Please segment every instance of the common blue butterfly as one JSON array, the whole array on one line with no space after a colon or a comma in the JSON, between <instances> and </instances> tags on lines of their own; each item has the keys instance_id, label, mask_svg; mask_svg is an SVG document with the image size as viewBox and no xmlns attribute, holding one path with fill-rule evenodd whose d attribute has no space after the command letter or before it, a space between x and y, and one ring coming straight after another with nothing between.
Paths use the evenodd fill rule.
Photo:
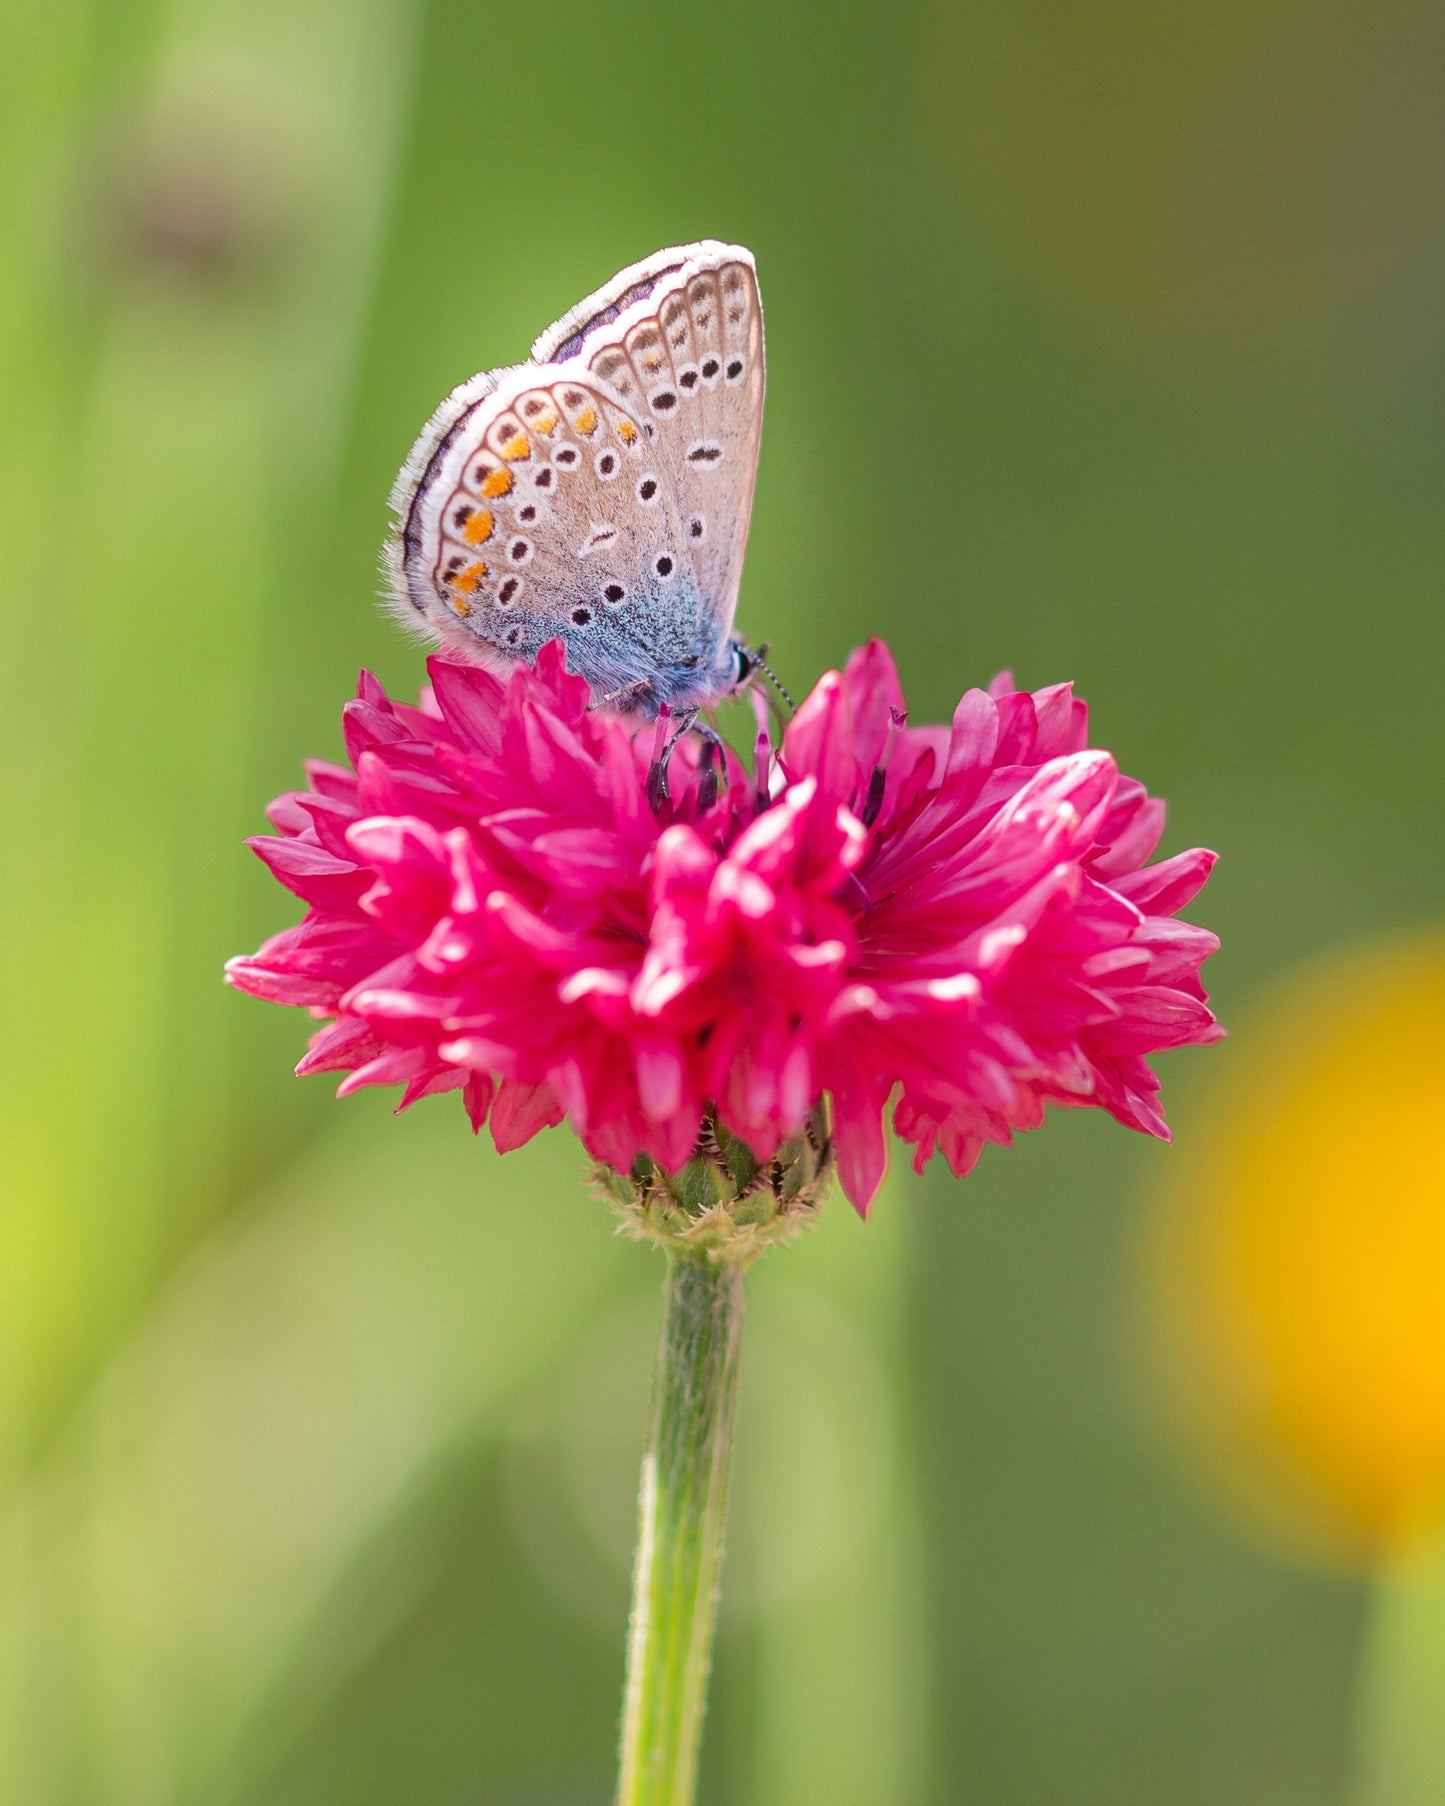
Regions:
<instances>
[{"instance_id":1,"label":"common blue butterfly","mask_svg":"<svg viewBox=\"0 0 1445 1806\"><path fill-rule=\"evenodd\" d=\"M397 525L384 554L389 598L399 618L466 658L498 667L532 657L553 636L564 639L569 668L588 679L594 696L626 712L653 717L664 704L688 713L743 681L758 662L732 631L755 486L765 391L763 323L753 257L745 248L709 240L660 251L624 270L539 335L528 363L476 375L449 394L414 445L391 494Z\"/></svg>"}]
</instances>

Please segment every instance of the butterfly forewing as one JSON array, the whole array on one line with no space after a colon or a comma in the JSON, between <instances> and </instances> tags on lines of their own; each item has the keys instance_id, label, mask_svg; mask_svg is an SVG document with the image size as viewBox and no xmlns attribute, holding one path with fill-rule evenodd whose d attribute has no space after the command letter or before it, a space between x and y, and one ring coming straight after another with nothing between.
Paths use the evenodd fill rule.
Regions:
<instances>
[{"instance_id":1,"label":"butterfly forewing","mask_svg":"<svg viewBox=\"0 0 1445 1806\"><path fill-rule=\"evenodd\" d=\"M723 637L730 629L737 601L759 456L765 386L765 365L761 309L752 257L740 248L710 242L659 256L622 274L539 339L534 356L555 340L583 360L649 427L655 462L675 491L697 585Z\"/></svg>"},{"instance_id":2,"label":"butterfly forewing","mask_svg":"<svg viewBox=\"0 0 1445 1806\"><path fill-rule=\"evenodd\" d=\"M692 245L663 249L617 273L608 283L578 303L537 337L531 349L531 359L536 364L561 363L576 355L589 335L653 293L660 281L713 252L726 249L715 241L705 241Z\"/></svg>"}]
</instances>

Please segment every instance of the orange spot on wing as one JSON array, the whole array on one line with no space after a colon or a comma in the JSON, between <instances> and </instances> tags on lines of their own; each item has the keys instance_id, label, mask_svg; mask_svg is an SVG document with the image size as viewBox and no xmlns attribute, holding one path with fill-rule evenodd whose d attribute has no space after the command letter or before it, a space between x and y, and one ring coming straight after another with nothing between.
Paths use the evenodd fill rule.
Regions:
<instances>
[{"instance_id":1,"label":"orange spot on wing","mask_svg":"<svg viewBox=\"0 0 1445 1806\"><path fill-rule=\"evenodd\" d=\"M477 561L451 579L451 585L456 590L469 594L475 591L481 579L487 575L487 566L482 561Z\"/></svg>"},{"instance_id":2,"label":"orange spot on wing","mask_svg":"<svg viewBox=\"0 0 1445 1806\"><path fill-rule=\"evenodd\" d=\"M489 473L481 484L481 494L488 499L507 496L513 488L514 480L511 471L499 469Z\"/></svg>"},{"instance_id":3,"label":"orange spot on wing","mask_svg":"<svg viewBox=\"0 0 1445 1806\"><path fill-rule=\"evenodd\" d=\"M616 424L616 429L625 444L631 445L638 436L638 429L630 420L621 419Z\"/></svg>"},{"instance_id":4,"label":"orange spot on wing","mask_svg":"<svg viewBox=\"0 0 1445 1806\"><path fill-rule=\"evenodd\" d=\"M478 545L486 542L492 536L494 528L494 518L491 512L485 509L479 509L472 513L465 526L463 536L468 543Z\"/></svg>"},{"instance_id":5,"label":"orange spot on wing","mask_svg":"<svg viewBox=\"0 0 1445 1806\"><path fill-rule=\"evenodd\" d=\"M501 449L502 455L510 461L521 461L530 457L530 445L526 432L519 432L504 443Z\"/></svg>"},{"instance_id":6,"label":"orange spot on wing","mask_svg":"<svg viewBox=\"0 0 1445 1806\"><path fill-rule=\"evenodd\" d=\"M534 431L547 437L552 433L557 423L556 416L550 412L537 417L531 424Z\"/></svg>"},{"instance_id":7,"label":"orange spot on wing","mask_svg":"<svg viewBox=\"0 0 1445 1806\"><path fill-rule=\"evenodd\" d=\"M470 604L460 597L454 597L451 602L455 613L463 617L468 616L471 611Z\"/></svg>"},{"instance_id":8,"label":"orange spot on wing","mask_svg":"<svg viewBox=\"0 0 1445 1806\"><path fill-rule=\"evenodd\" d=\"M595 430L597 423L597 413L595 408L589 404L583 408L576 418L574 423L577 431L590 436Z\"/></svg>"}]
</instances>

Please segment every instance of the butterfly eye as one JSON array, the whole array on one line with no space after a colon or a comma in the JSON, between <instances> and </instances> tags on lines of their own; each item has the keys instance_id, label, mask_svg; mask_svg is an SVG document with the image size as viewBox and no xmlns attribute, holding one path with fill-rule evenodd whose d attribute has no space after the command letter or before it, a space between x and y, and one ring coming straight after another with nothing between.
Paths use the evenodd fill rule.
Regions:
<instances>
[{"instance_id":1,"label":"butterfly eye","mask_svg":"<svg viewBox=\"0 0 1445 1806\"><path fill-rule=\"evenodd\" d=\"M608 450L601 453L596 460L596 469L599 477L605 481L611 481L618 473L618 462L617 455L612 451Z\"/></svg>"},{"instance_id":2,"label":"butterfly eye","mask_svg":"<svg viewBox=\"0 0 1445 1806\"><path fill-rule=\"evenodd\" d=\"M637 486L637 494L639 501L645 504L653 501L658 494L658 483L655 476L649 475L641 479Z\"/></svg>"},{"instance_id":3,"label":"butterfly eye","mask_svg":"<svg viewBox=\"0 0 1445 1806\"><path fill-rule=\"evenodd\" d=\"M649 398L649 405L655 413L664 414L668 413L676 407L678 399L676 392L670 388L663 388L653 393Z\"/></svg>"},{"instance_id":4,"label":"butterfly eye","mask_svg":"<svg viewBox=\"0 0 1445 1806\"><path fill-rule=\"evenodd\" d=\"M592 618L591 610L583 605L572 609L570 618L574 624L580 627L588 625Z\"/></svg>"},{"instance_id":5,"label":"butterfly eye","mask_svg":"<svg viewBox=\"0 0 1445 1806\"><path fill-rule=\"evenodd\" d=\"M684 390L690 392L695 389L699 381L699 372L697 367L693 365L688 365L681 368L678 373L678 384Z\"/></svg>"},{"instance_id":6,"label":"butterfly eye","mask_svg":"<svg viewBox=\"0 0 1445 1806\"><path fill-rule=\"evenodd\" d=\"M551 488L553 480L553 472L549 469L545 468L539 471L535 479L536 488L544 491Z\"/></svg>"},{"instance_id":7,"label":"butterfly eye","mask_svg":"<svg viewBox=\"0 0 1445 1806\"><path fill-rule=\"evenodd\" d=\"M665 580L672 576L674 568L673 559L669 556L664 554L657 559L654 567L659 577Z\"/></svg>"},{"instance_id":8,"label":"butterfly eye","mask_svg":"<svg viewBox=\"0 0 1445 1806\"><path fill-rule=\"evenodd\" d=\"M705 522L704 517L698 516L690 520L688 530L690 538L697 541L703 540L705 533Z\"/></svg>"},{"instance_id":9,"label":"butterfly eye","mask_svg":"<svg viewBox=\"0 0 1445 1806\"><path fill-rule=\"evenodd\" d=\"M569 446L563 446L555 453L555 463L565 471L569 471L575 467L579 460L579 454L575 447Z\"/></svg>"},{"instance_id":10,"label":"butterfly eye","mask_svg":"<svg viewBox=\"0 0 1445 1806\"><path fill-rule=\"evenodd\" d=\"M735 357L726 364L725 375L727 382L731 384L740 381L745 367L743 358Z\"/></svg>"},{"instance_id":11,"label":"butterfly eye","mask_svg":"<svg viewBox=\"0 0 1445 1806\"><path fill-rule=\"evenodd\" d=\"M606 602L615 606L623 603L626 599L626 589L622 584L614 582L608 584L603 591L604 598Z\"/></svg>"},{"instance_id":12,"label":"butterfly eye","mask_svg":"<svg viewBox=\"0 0 1445 1806\"><path fill-rule=\"evenodd\" d=\"M532 555L533 548L530 541L520 537L511 542L508 548L508 558L514 565L522 565L528 562Z\"/></svg>"},{"instance_id":13,"label":"butterfly eye","mask_svg":"<svg viewBox=\"0 0 1445 1806\"><path fill-rule=\"evenodd\" d=\"M505 607L509 606L514 600L523 587L522 580L516 577L509 577L499 587L496 599L499 605Z\"/></svg>"},{"instance_id":14,"label":"butterfly eye","mask_svg":"<svg viewBox=\"0 0 1445 1806\"><path fill-rule=\"evenodd\" d=\"M720 363L718 359L710 356L704 360L701 366L701 374L705 380L712 382L716 377L720 368Z\"/></svg>"}]
</instances>

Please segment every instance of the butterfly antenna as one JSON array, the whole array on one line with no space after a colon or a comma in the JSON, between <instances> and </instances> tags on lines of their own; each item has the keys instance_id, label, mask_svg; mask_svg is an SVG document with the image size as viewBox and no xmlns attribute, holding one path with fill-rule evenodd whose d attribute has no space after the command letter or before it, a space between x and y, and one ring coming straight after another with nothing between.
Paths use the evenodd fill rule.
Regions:
<instances>
[{"instance_id":1,"label":"butterfly antenna","mask_svg":"<svg viewBox=\"0 0 1445 1806\"><path fill-rule=\"evenodd\" d=\"M790 693L766 661L766 655L770 648L770 643L764 642L752 656L756 667L765 674L786 704L790 711L796 711L796 704Z\"/></svg>"}]
</instances>

